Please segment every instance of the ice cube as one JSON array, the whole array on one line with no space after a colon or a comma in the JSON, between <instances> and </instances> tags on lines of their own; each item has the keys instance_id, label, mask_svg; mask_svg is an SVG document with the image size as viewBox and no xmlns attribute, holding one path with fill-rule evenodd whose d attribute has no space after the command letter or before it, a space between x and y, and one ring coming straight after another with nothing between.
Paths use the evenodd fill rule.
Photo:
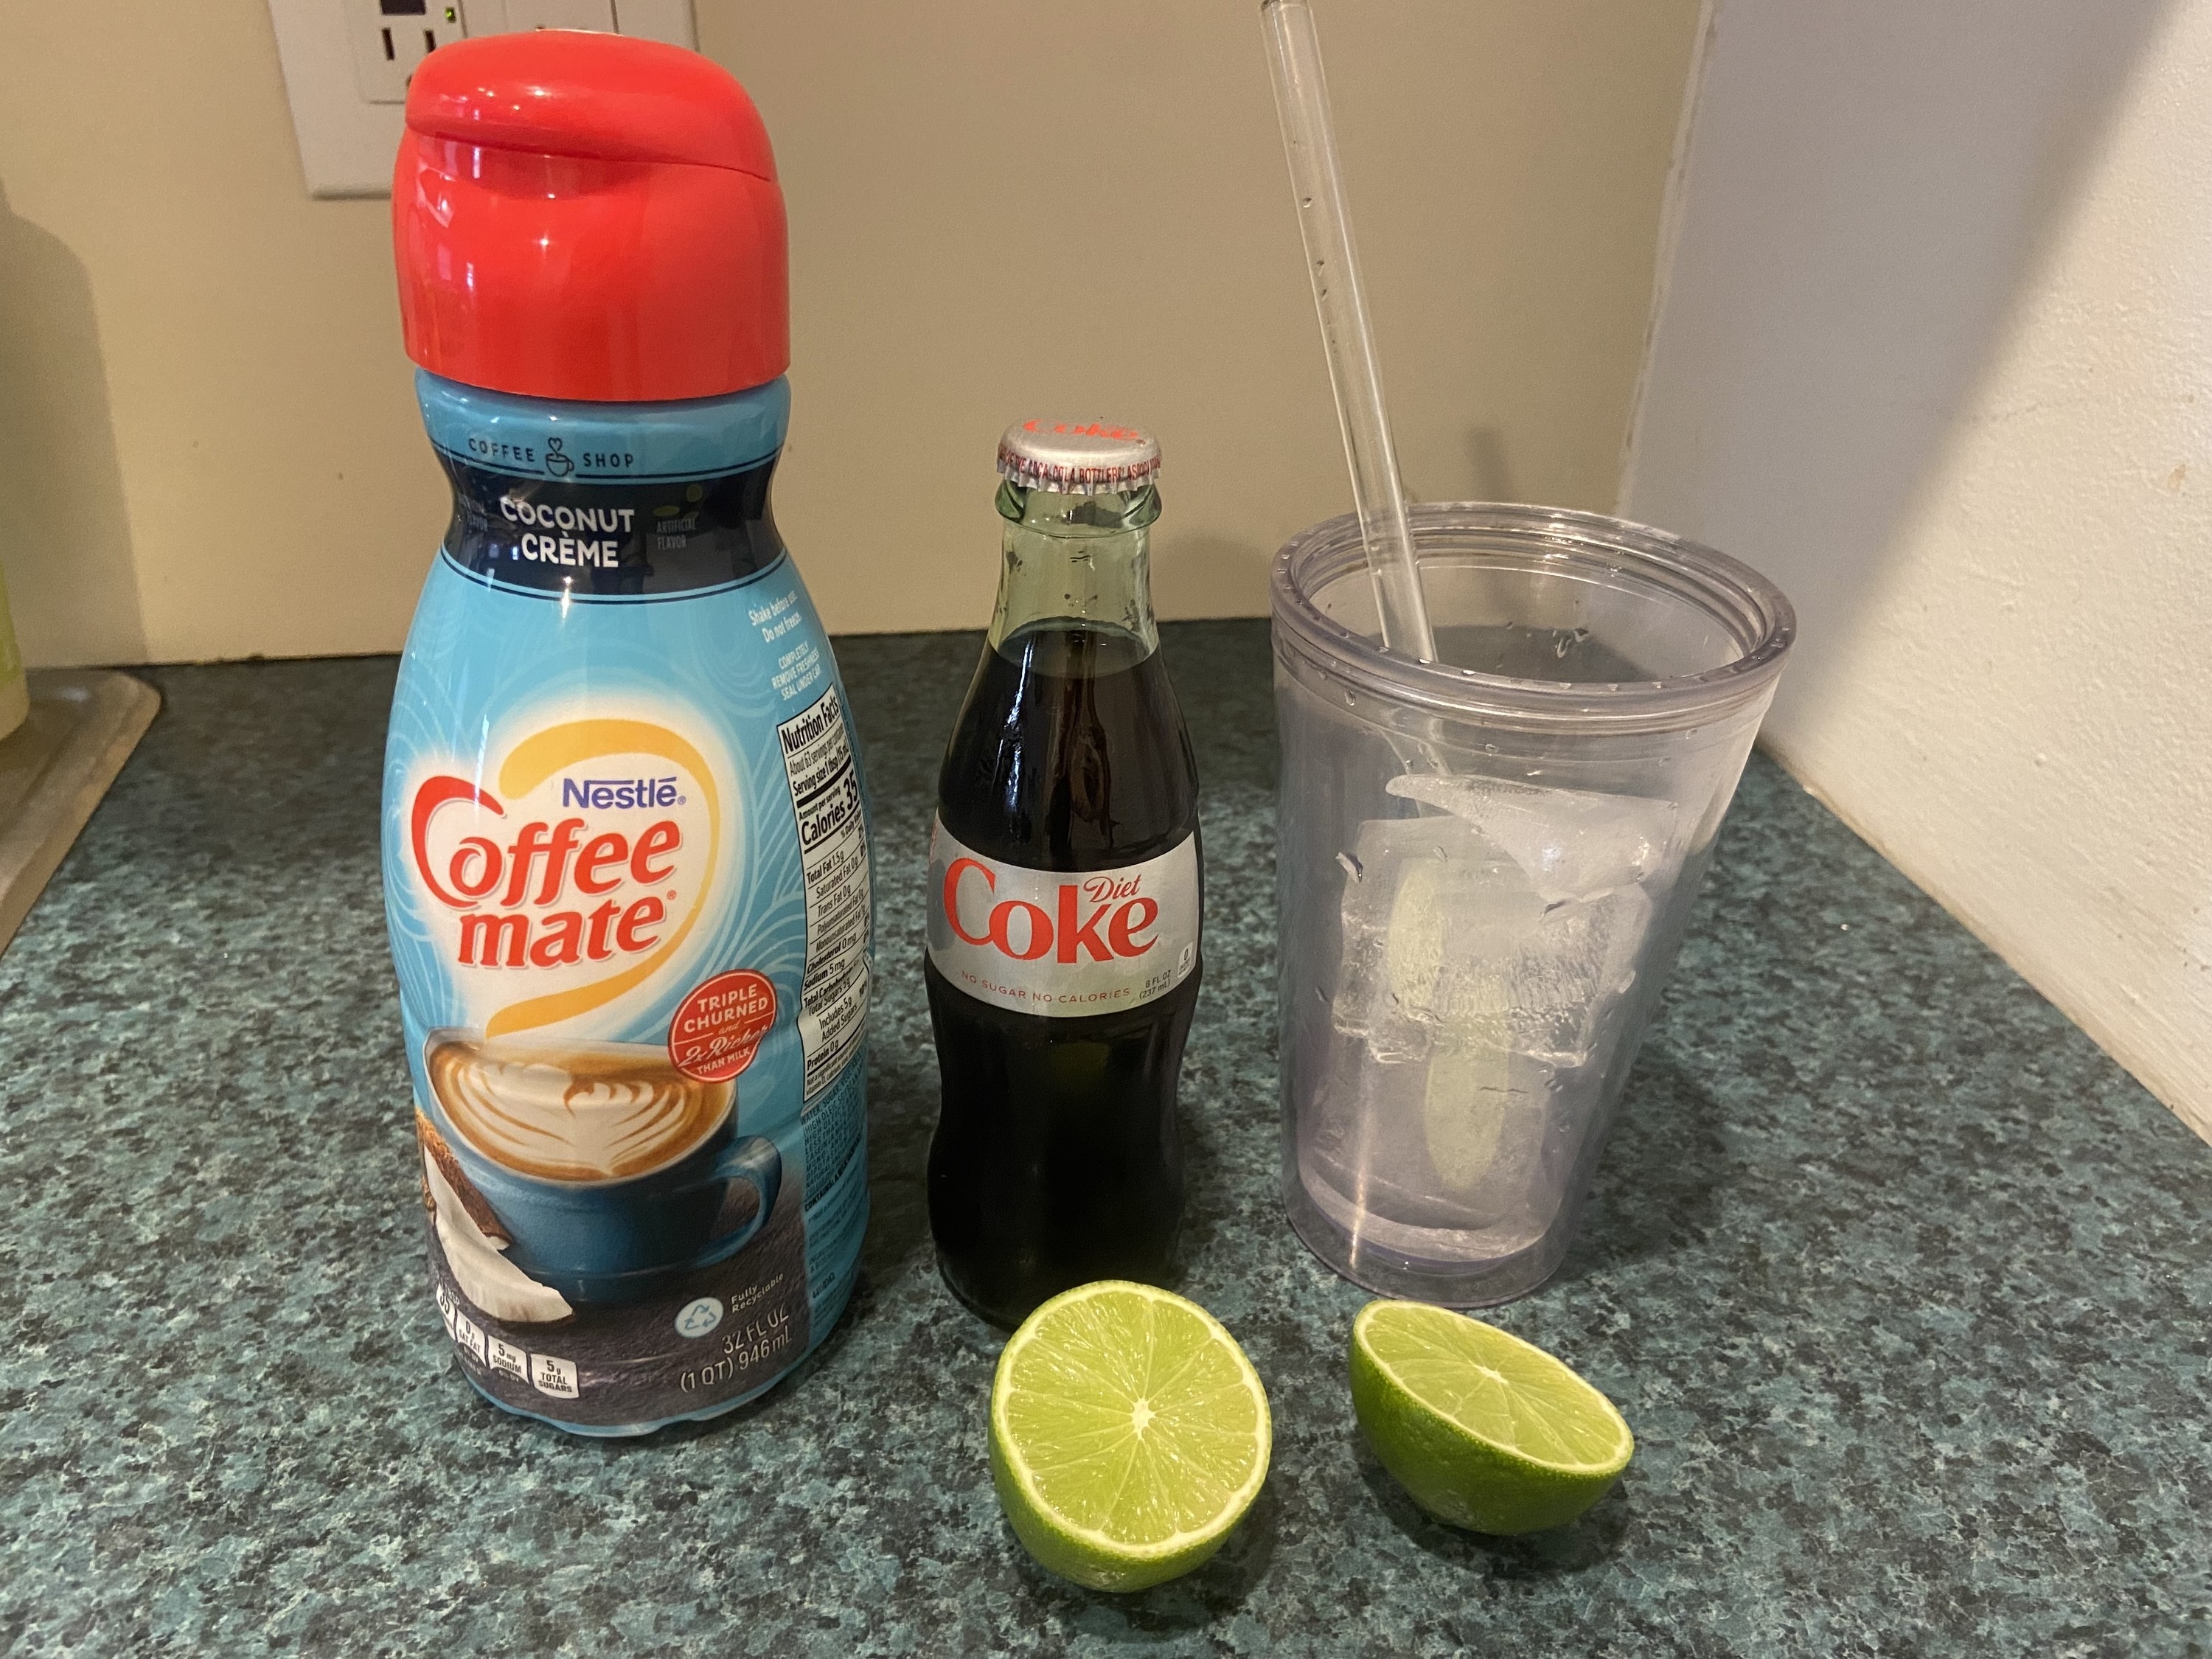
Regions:
<instances>
[{"instance_id":1,"label":"ice cube","mask_svg":"<svg viewBox=\"0 0 2212 1659\"><path fill-rule=\"evenodd\" d=\"M1426 1054L1432 1028L1447 1020L1465 1025L1485 1018L1503 1036L1506 966L1532 935L1545 907L1520 871L1463 821L1449 817L1368 821L1356 836L1340 908L1340 960L1331 1017L1337 1030L1366 1037L1384 1062L1418 1060Z\"/></svg>"},{"instance_id":2,"label":"ice cube","mask_svg":"<svg viewBox=\"0 0 2212 1659\"><path fill-rule=\"evenodd\" d=\"M1365 1040L1377 1064L1424 1062L1438 1046L1469 1053L1493 1048L1568 1066L1586 1063L1599 1045L1603 1027L1633 981L1652 920L1653 903L1642 887L1631 884L1547 902L1518 860L1508 859L1467 818L1451 815L1365 822L1354 839L1340 909L1342 952L1331 1018L1337 1031Z\"/></svg>"},{"instance_id":3,"label":"ice cube","mask_svg":"<svg viewBox=\"0 0 2212 1659\"><path fill-rule=\"evenodd\" d=\"M1639 887L1627 886L1585 900L1563 902L1547 909L1509 969L1510 1046L1517 1051L1564 1065L1579 1065L1590 1059L1605 1022L1633 983L1652 920L1652 903Z\"/></svg>"},{"instance_id":4,"label":"ice cube","mask_svg":"<svg viewBox=\"0 0 2212 1659\"><path fill-rule=\"evenodd\" d=\"M1347 864L1341 911L1348 922L1386 931L1397 905L1401 884L1406 872L1418 867L1433 872L1443 866L1498 862L1503 855L1466 822L1450 815L1369 820L1359 824Z\"/></svg>"},{"instance_id":5,"label":"ice cube","mask_svg":"<svg viewBox=\"0 0 2212 1659\"><path fill-rule=\"evenodd\" d=\"M1584 898L1633 883L1649 885L1671 879L1679 860L1673 846L1677 812L1672 802L1601 793L1528 787L1484 778L1407 773L1388 781L1389 793L1439 809L1472 826L1519 865L1538 893L1548 902Z\"/></svg>"},{"instance_id":6,"label":"ice cube","mask_svg":"<svg viewBox=\"0 0 2212 1659\"><path fill-rule=\"evenodd\" d=\"M1472 1225L1487 1226L1529 1207L1540 1193L1550 1070L1530 1058L1493 1048L1471 1049L1439 1048L1431 1055L1424 1100L1423 1122L1427 1158L1442 1188L1464 1209Z\"/></svg>"},{"instance_id":7,"label":"ice cube","mask_svg":"<svg viewBox=\"0 0 2212 1659\"><path fill-rule=\"evenodd\" d=\"M1405 895L1429 890L1443 866L1478 849L1480 843L1466 825L1448 817L1370 821L1359 826L1352 852L1341 859L1347 872L1340 907L1341 950L1332 1015L1338 1030L1364 1035L1394 1009L1392 940L1398 938L1396 972L1407 973L1407 961L1427 948L1420 930L1408 928L1401 937L1394 925Z\"/></svg>"},{"instance_id":8,"label":"ice cube","mask_svg":"<svg viewBox=\"0 0 2212 1659\"><path fill-rule=\"evenodd\" d=\"M1551 1070L1540 1062L1500 1050L1437 1050L1422 1061L1384 1061L1360 1039L1338 1035L1301 1131L1300 1166L1307 1188L1346 1231L1417 1254L1443 1259L1496 1249L1494 1230L1507 1226L1534 1237L1556 1212L1564 1176L1545 1153L1552 1109Z\"/></svg>"}]
</instances>

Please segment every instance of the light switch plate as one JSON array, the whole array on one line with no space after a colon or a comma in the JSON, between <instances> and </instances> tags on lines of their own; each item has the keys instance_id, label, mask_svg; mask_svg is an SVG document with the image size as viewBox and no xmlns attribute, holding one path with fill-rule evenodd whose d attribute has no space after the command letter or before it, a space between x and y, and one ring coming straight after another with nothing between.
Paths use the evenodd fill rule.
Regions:
<instances>
[{"instance_id":1,"label":"light switch plate","mask_svg":"<svg viewBox=\"0 0 2212 1659\"><path fill-rule=\"evenodd\" d=\"M696 49L691 0L424 0L418 13L409 0L268 0L307 192L318 198L386 196L404 129L404 102L407 78L428 51L459 38L540 27L585 27L618 32Z\"/></svg>"}]
</instances>

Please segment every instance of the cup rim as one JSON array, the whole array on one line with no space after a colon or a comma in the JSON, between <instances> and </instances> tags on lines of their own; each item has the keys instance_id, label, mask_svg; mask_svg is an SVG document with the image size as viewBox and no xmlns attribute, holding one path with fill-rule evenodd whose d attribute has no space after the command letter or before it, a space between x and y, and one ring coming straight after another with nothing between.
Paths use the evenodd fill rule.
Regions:
<instances>
[{"instance_id":1,"label":"cup rim","mask_svg":"<svg viewBox=\"0 0 2212 1659\"><path fill-rule=\"evenodd\" d=\"M1321 575L1333 580L1363 562L1358 517L1347 513L1311 526L1283 544L1270 572L1271 604L1277 650L1291 649L1322 670L1389 701L1513 726L1614 732L1677 729L1696 726L1768 694L1796 635L1794 608L1778 587L1748 565L1703 544L1632 521L1577 509L1511 503L1429 502L1407 505L1418 557L1425 556L1423 535L1473 530L1492 540L1528 548L1563 564L1633 566L1729 629L1743 646L1735 659L1699 673L1622 683L1535 680L1413 661L1322 613L1309 593Z\"/></svg>"}]
</instances>

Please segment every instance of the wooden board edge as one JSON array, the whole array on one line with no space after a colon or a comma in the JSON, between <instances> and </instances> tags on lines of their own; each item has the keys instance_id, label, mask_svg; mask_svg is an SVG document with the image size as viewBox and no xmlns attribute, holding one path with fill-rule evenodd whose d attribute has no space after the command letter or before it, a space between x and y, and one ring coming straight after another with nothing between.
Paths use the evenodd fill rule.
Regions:
<instances>
[{"instance_id":1,"label":"wooden board edge","mask_svg":"<svg viewBox=\"0 0 2212 1659\"><path fill-rule=\"evenodd\" d=\"M134 677L117 671L33 671L29 677L33 700L71 689L90 693L91 709L53 758L15 823L0 827L0 953L3 951L158 713L161 699L154 688Z\"/></svg>"}]
</instances>

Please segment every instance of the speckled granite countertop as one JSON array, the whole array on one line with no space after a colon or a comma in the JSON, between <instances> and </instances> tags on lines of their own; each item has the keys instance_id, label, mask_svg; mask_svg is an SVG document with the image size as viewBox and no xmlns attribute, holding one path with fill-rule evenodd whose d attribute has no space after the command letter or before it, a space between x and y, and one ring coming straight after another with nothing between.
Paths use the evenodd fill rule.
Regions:
<instances>
[{"instance_id":1,"label":"speckled granite countertop","mask_svg":"<svg viewBox=\"0 0 2212 1659\"><path fill-rule=\"evenodd\" d=\"M1271 1485L1237 1537L1198 1576L1126 1601L1080 1592L1035 1568L1002 1525L985 1471L984 1407L998 1338L956 1307L933 1274L921 1182L936 1091L918 970L921 878L934 765L977 647L972 635L848 640L841 645L879 813L884 973L872 1085L872 1225L854 1309L801 1373L733 1419L640 1443L586 1443L495 1413L461 1382L426 1287L403 1067L377 889L375 806L389 659L156 671L167 708L0 966L0 1651L30 1654L944 1655L962 1653L2160 1654L2212 1652L2212 1153L2014 975L1763 759L1749 770L1669 998L1636 1073L1583 1236L1557 1281L1497 1318L1571 1358L1621 1404L1641 1443L1624 1485L1574 1528L1512 1544L1457 1534L1421 1519L1356 1440L1341 1360L1359 1292L1310 1260L1279 1216L1271 1005L1271 735L1265 626L1237 622L1168 630L1206 787L1209 969L1184 1086L1194 1184L1187 1286L1243 1339L1273 1396L1279 1440Z\"/></svg>"}]
</instances>

